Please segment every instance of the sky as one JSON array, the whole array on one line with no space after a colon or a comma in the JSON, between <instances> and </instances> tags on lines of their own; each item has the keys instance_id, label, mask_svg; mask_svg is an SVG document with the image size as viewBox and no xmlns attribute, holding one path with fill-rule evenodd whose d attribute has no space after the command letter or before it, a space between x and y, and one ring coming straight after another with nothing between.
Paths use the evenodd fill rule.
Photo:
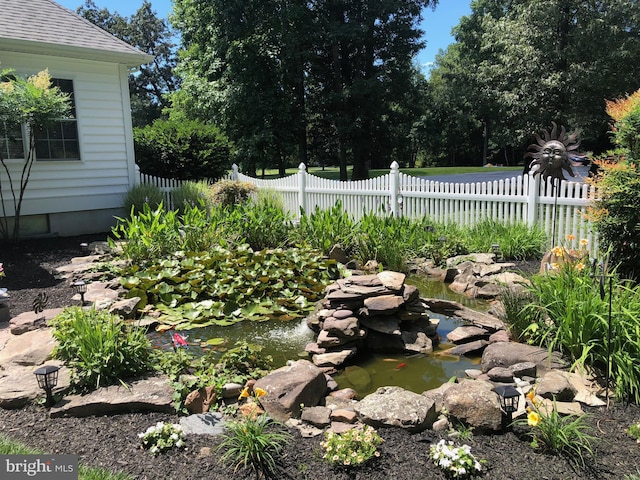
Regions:
<instances>
[{"instance_id":1,"label":"sky","mask_svg":"<svg viewBox=\"0 0 640 480\"><path fill-rule=\"evenodd\" d=\"M454 42L451 32L452 28L459 23L460 16L471 14L470 0L440 0L434 12L429 8L423 12L423 21L420 28L426 33L423 38L427 43L427 47L418 54L417 62L426 74L439 50L444 50L449 44ZM143 0L93 0L99 8L106 8L111 12L116 12L123 16L131 16L142 6ZM153 9L160 18L167 18L172 6L172 0L150 0ZM84 4L84 0L53 0L74 12L79 7Z\"/></svg>"}]
</instances>

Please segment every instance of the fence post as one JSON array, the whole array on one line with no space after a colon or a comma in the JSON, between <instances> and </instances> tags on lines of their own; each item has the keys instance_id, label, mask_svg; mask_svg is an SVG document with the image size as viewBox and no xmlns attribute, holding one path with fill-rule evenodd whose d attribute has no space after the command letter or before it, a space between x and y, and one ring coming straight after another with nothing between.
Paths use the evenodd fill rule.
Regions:
<instances>
[{"instance_id":1,"label":"fence post","mask_svg":"<svg viewBox=\"0 0 640 480\"><path fill-rule=\"evenodd\" d=\"M540 176L529 173L528 178L529 184L527 202L527 225L531 226L535 225L537 221L538 211L540 184Z\"/></svg>"},{"instance_id":2,"label":"fence post","mask_svg":"<svg viewBox=\"0 0 640 480\"><path fill-rule=\"evenodd\" d=\"M299 163L299 173L298 171L299 178L299 190L298 194L299 198L299 206L301 210L301 215L304 211L305 215L307 210L306 193L306 177L305 175L306 171L306 167L304 163Z\"/></svg>"},{"instance_id":3,"label":"fence post","mask_svg":"<svg viewBox=\"0 0 640 480\"><path fill-rule=\"evenodd\" d=\"M231 178L233 181L237 181L239 177L239 169L237 165L237 164L234 163L232 166L232 171Z\"/></svg>"},{"instance_id":4,"label":"fence post","mask_svg":"<svg viewBox=\"0 0 640 480\"><path fill-rule=\"evenodd\" d=\"M399 186L399 164L394 160L390 167L391 171L390 172L389 192L391 212L394 217L399 217L401 207L400 203Z\"/></svg>"}]
</instances>

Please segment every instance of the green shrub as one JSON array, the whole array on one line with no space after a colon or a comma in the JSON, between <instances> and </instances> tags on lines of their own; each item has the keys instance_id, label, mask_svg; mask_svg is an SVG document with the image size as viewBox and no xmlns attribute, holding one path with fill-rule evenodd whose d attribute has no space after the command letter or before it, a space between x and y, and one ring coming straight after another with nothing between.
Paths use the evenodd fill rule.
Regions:
<instances>
[{"instance_id":1,"label":"green shrub","mask_svg":"<svg viewBox=\"0 0 640 480\"><path fill-rule=\"evenodd\" d=\"M531 258L540 258L547 244L547 236L539 225L529 226L523 223L505 223L492 220L484 220L465 230L465 236L468 250L472 252L482 252L491 253L493 244L499 244L502 260L523 260Z\"/></svg>"},{"instance_id":2,"label":"green shrub","mask_svg":"<svg viewBox=\"0 0 640 480\"><path fill-rule=\"evenodd\" d=\"M617 160L613 158L598 162L600 169L594 182L599 190L598 198L594 200L588 213L598 233L602 249L608 251L610 256L610 263L616 267L619 275L637 282L640 281L640 271L637 260L640 255L640 210L638 206L640 202L640 159L634 161L621 157Z\"/></svg>"},{"instance_id":3,"label":"green shrub","mask_svg":"<svg viewBox=\"0 0 640 480\"><path fill-rule=\"evenodd\" d=\"M137 184L129 190L125 196L123 203L123 207L126 212L133 215L138 213L144 210L145 205L152 210L158 209L164 203L164 193L159 187L149 184Z\"/></svg>"},{"instance_id":4,"label":"green shrub","mask_svg":"<svg viewBox=\"0 0 640 480\"><path fill-rule=\"evenodd\" d=\"M257 476L261 474L268 478L275 474L277 466L276 458L288 442L291 436L287 431L283 430L281 425L270 419L267 415L263 414L254 419L247 417L240 421L235 421L225 424L228 432L222 435L223 440L217 449L224 453L220 455L220 462L233 467L235 473L240 467L253 469Z\"/></svg>"},{"instance_id":5,"label":"green shrub","mask_svg":"<svg viewBox=\"0 0 640 480\"><path fill-rule=\"evenodd\" d=\"M85 310L78 307L72 307L66 309L52 321L53 335L57 342L54 352L54 356L64 361L72 370L72 381L77 387L90 389L113 384L152 370L153 352L150 343L143 329L129 326L118 317L107 312L93 309Z\"/></svg>"},{"instance_id":6,"label":"green shrub","mask_svg":"<svg viewBox=\"0 0 640 480\"><path fill-rule=\"evenodd\" d=\"M192 208L197 207L201 208L207 212L210 208L211 204L210 195L210 188L207 182L202 181L198 182L192 181L186 181L176 188L171 192L172 202L172 208L182 214L186 211L187 206Z\"/></svg>"},{"instance_id":7,"label":"green shrub","mask_svg":"<svg viewBox=\"0 0 640 480\"><path fill-rule=\"evenodd\" d=\"M223 177L231 166L230 153L227 139L222 135L217 127L194 120L169 120L159 119L147 126L134 129L135 154L137 163L143 173L164 178L171 178L183 180L199 180L203 179L216 180Z\"/></svg>"},{"instance_id":8,"label":"green shrub","mask_svg":"<svg viewBox=\"0 0 640 480\"><path fill-rule=\"evenodd\" d=\"M229 180L221 180L212 185L211 190L211 195L214 202L215 203L224 207L246 203L251 196L259 190L252 183Z\"/></svg>"}]
</instances>

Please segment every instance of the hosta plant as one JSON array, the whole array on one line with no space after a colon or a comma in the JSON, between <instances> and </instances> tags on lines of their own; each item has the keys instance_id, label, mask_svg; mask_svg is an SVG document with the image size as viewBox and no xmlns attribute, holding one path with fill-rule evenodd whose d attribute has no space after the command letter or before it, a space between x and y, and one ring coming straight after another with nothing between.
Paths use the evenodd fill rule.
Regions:
<instances>
[{"instance_id":1,"label":"hosta plant","mask_svg":"<svg viewBox=\"0 0 640 480\"><path fill-rule=\"evenodd\" d=\"M325 433L325 440L320 444L324 450L323 458L332 465L349 466L358 466L379 455L377 448L383 441L375 429L367 425L363 425L365 426L352 429L340 434L329 432Z\"/></svg>"}]
</instances>

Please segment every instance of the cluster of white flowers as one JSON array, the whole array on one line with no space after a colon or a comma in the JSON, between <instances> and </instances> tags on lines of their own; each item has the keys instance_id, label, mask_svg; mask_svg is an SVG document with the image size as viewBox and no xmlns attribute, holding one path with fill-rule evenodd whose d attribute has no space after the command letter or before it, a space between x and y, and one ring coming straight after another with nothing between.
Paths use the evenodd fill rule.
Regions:
<instances>
[{"instance_id":1,"label":"cluster of white flowers","mask_svg":"<svg viewBox=\"0 0 640 480\"><path fill-rule=\"evenodd\" d=\"M150 450L151 455L156 455L175 446L179 448L184 445L183 433L181 425L159 422L154 426L150 426L145 432L138 434L138 437L142 439L143 445Z\"/></svg>"},{"instance_id":2,"label":"cluster of white flowers","mask_svg":"<svg viewBox=\"0 0 640 480\"><path fill-rule=\"evenodd\" d=\"M325 432L325 440L321 444L325 451L323 458L333 464L348 466L357 466L362 464L373 457L379 457L380 454L377 448L383 441L375 429L367 425L350 430L341 434L337 434L330 432Z\"/></svg>"},{"instance_id":3,"label":"cluster of white flowers","mask_svg":"<svg viewBox=\"0 0 640 480\"><path fill-rule=\"evenodd\" d=\"M440 440L438 443L430 447L430 457L434 462L438 466L453 476L453 478L462 478L473 475L480 472L482 468L481 462L477 460L471 453L471 449L467 444L457 448L450 440L447 444L444 440Z\"/></svg>"}]
</instances>

